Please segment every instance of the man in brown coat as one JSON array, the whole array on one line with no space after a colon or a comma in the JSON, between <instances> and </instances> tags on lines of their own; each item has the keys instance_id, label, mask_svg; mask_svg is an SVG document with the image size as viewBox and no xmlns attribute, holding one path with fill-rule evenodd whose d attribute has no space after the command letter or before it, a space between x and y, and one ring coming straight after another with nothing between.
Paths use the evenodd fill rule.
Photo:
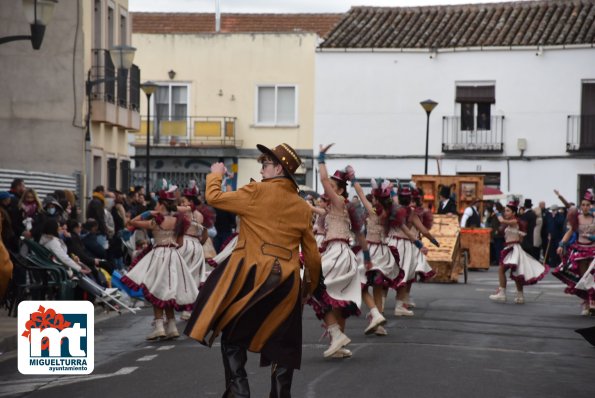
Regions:
<instances>
[{"instance_id":1,"label":"man in brown coat","mask_svg":"<svg viewBox=\"0 0 595 398\"><path fill-rule=\"evenodd\" d=\"M226 169L222 163L214 163L207 178L206 197L208 204L219 209L232 212L240 216L241 226L237 245L227 264L215 268L201 289L185 333L203 344L210 346L218 335L222 334L221 346L226 379L226 391L223 397L250 397L250 392L245 368L246 350L261 353L261 366L272 364L271 389L270 397L290 397L293 369L299 369L301 360L301 289L299 252L301 248L311 281L310 294L319 285L321 270L320 257L311 227L312 214L308 205L298 194L297 184L293 175L302 162L296 152L286 143L271 149L259 144L262 182L253 182L234 192L221 192L221 185Z\"/></svg>"}]
</instances>

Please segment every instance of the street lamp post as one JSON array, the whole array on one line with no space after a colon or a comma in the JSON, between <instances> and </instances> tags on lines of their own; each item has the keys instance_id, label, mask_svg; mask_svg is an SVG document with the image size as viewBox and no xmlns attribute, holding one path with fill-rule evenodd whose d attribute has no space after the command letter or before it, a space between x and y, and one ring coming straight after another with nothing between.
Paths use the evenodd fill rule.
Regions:
<instances>
[{"instance_id":1,"label":"street lamp post","mask_svg":"<svg viewBox=\"0 0 595 398\"><path fill-rule=\"evenodd\" d=\"M27 40L31 41L32 47L36 50L40 49L43 40L46 27L52 19L55 5L59 1L55 0L22 0L22 4L25 15L30 25L31 35L23 35L9 36L0 38L0 44L21 40Z\"/></svg>"},{"instance_id":2,"label":"street lamp post","mask_svg":"<svg viewBox=\"0 0 595 398\"><path fill-rule=\"evenodd\" d=\"M146 144L146 195L150 195L150 124L150 101L151 95L155 92L158 87L158 85L150 81L148 81L141 84L141 88L145 94L147 99L147 121Z\"/></svg>"},{"instance_id":3,"label":"street lamp post","mask_svg":"<svg viewBox=\"0 0 595 398\"><path fill-rule=\"evenodd\" d=\"M439 104L432 100L429 99L424 101L420 102L420 104L426 112L427 116L426 136L425 155L425 163L424 174L427 175L428 173L428 162L429 140L429 122L430 114L434 108Z\"/></svg>"}]
</instances>

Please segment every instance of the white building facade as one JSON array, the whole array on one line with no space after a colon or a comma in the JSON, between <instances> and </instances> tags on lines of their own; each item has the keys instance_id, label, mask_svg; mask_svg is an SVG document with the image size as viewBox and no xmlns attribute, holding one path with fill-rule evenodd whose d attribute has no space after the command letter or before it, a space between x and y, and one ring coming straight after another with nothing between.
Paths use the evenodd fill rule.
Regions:
<instances>
[{"instance_id":1,"label":"white building facade","mask_svg":"<svg viewBox=\"0 0 595 398\"><path fill-rule=\"evenodd\" d=\"M429 131L428 174L485 174L486 185L496 187L505 192L551 203L557 200L552 189L556 189L574 202L586 187L592 187L595 174L595 115L595 50L592 43L576 43L576 39L557 45L522 43L525 45L440 47L441 39L437 36L432 40L439 46L423 48L391 47L356 47L354 43L370 42L367 37L381 37L383 32L397 31L399 13L416 12L422 25L427 12L448 15L453 12L468 13L470 19L482 18L477 13L483 12L488 20L492 8L528 9L527 14L544 7L546 2L539 1L526 4L432 7L409 9L385 9L353 8L321 47L316 56L316 102L314 146L335 142L328 164L332 168L340 168L351 163L360 178L383 176L408 180L414 174L424 174L427 116L419 101L431 99L439 104L430 114ZM392 22L359 32L352 26L374 14L392 14ZM522 27L517 29L514 37L530 37L531 32L523 32ZM478 28L465 38L473 44L473 33L479 38L482 34ZM337 39L346 31L352 35L352 40ZM445 23L441 29L457 30Z\"/></svg>"}]
</instances>

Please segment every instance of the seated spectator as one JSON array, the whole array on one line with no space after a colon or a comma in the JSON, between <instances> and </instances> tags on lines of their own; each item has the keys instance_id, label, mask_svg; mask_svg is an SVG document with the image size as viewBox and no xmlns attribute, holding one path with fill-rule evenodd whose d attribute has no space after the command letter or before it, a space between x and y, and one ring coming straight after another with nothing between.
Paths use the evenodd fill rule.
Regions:
<instances>
[{"instance_id":1,"label":"seated spectator","mask_svg":"<svg viewBox=\"0 0 595 398\"><path fill-rule=\"evenodd\" d=\"M107 242L104 237L99 236L99 225L97 221L91 218L89 218L82 227L81 238L82 236L82 241L87 251L94 257L102 259L107 260Z\"/></svg>"},{"instance_id":2,"label":"seated spectator","mask_svg":"<svg viewBox=\"0 0 595 398\"><path fill-rule=\"evenodd\" d=\"M113 271L113 266L104 260L95 257L87 251L83 243L80 235L81 233L81 226L79 222L75 220L69 220L67 224L67 231L68 235L65 240L69 253L77 257L79 261L88 266L92 271L98 267L105 269L110 275ZM102 280L99 276L97 279Z\"/></svg>"},{"instance_id":3,"label":"seated spectator","mask_svg":"<svg viewBox=\"0 0 595 398\"><path fill-rule=\"evenodd\" d=\"M54 254L59 261L71 270L70 275L74 274L72 271L80 272L84 274L91 274L91 270L83 264L77 262L68 255L66 245L59 237L60 231L60 227L57 221L53 219L47 219L42 229L42 234L39 242Z\"/></svg>"}]
</instances>

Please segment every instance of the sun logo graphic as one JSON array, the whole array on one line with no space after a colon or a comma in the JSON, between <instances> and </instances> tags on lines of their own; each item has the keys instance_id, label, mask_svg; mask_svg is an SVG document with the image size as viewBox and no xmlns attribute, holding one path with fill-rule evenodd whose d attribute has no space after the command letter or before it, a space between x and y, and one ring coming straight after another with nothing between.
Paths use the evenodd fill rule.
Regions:
<instances>
[{"instance_id":1,"label":"sun logo graphic","mask_svg":"<svg viewBox=\"0 0 595 398\"><path fill-rule=\"evenodd\" d=\"M18 307L18 368L20 373L25 374L90 374L94 367L94 309L93 304L87 301L22 301Z\"/></svg>"}]
</instances>

